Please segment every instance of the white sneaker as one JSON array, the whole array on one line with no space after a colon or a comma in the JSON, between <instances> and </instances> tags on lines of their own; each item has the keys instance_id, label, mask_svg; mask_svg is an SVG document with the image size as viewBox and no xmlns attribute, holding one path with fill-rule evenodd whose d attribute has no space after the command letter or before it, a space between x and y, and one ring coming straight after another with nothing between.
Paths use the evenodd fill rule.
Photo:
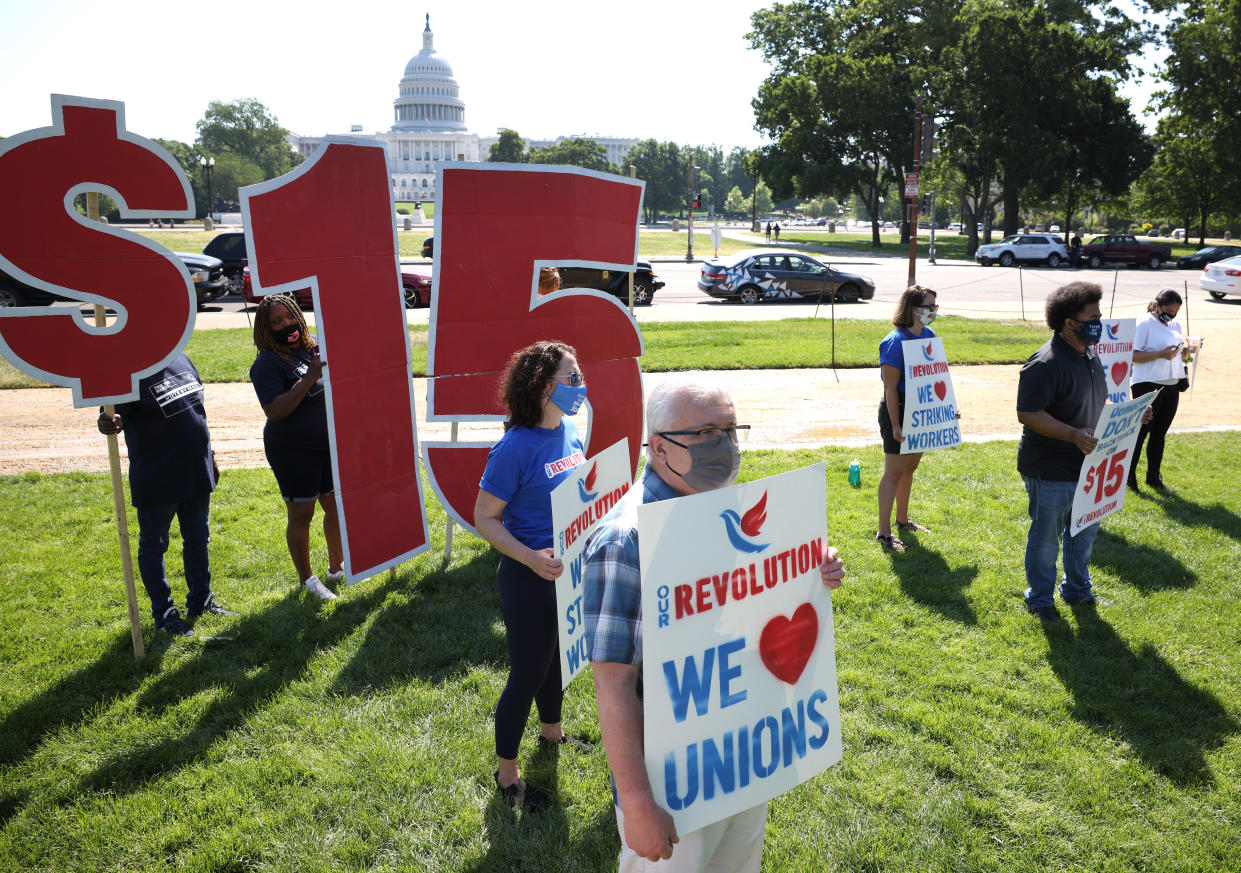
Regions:
<instances>
[{"instance_id":1,"label":"white sneaker","mask_svg":"<svg viewBox=\"0 0 1241 873\"><path fill-rule=\"evenodd\" d=\"M333 573L330 569L326 574L325 579L328 584L335 585L344 584L346 581L346 574L343 567L338 571Z\"/></svg>"},{"instance_id":2,"label":"white sneaker","mask_svg":"<svg viewBox=\"0 0 1241 873\"><path fill-rule=\"evenodd\" d=\"M303 583L308 592L324 600L331 600L338 599L336 595L324 585L317 575L313 575L307 579Z\"/></svg>"}]
</instances>

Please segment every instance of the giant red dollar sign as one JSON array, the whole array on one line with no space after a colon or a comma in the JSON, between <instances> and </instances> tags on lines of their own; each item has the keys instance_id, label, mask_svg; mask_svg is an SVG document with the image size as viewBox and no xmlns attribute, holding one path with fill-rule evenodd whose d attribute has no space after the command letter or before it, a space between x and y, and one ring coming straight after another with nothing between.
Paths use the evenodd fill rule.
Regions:
<instances>
[{"instance_id":1,"label":"giant red dollar sign","mask_svg":"<svg viewBox=\"0 0 1241 873\"><path fill-rule=\"evenodd\" d=\"M114 324L100 328L83 322L76 309L49 311L45 307L0 308L0 352L17 368L44 381L72 387L75 407L136 399L138 379L161 368L185 346L194 325L195 291L181 262L156 244L124 231L85 220L72 207L73 198L84 191L103 191L117 200L125 217L193 217L193 201L188 182L173 158L164 149L125 130L123 103L52 95L53 125L0 140L0 191L5 192L5 208L0 211L0 266L25 282L60 295L115 307L119 316Z\"/></svg>"},{"instance_id":2,"label":"giant red dollar sign","mask_svg":"<svg viewBox=\"0 0 1241 873\"><path fill-rule=\"evenodd\" d=\"M588 454L594 454L628 436L632 470L636 470L642 423L642 394L639 364L643 344L637 326L617 299L603 292L563 292L539 299L535 292L540 264L574 264L633 270L643 183L571 167L476 166L442 168L439 181L440 201L436 214L436 266L429 348L429 374L433 376L428 399L428 420L481 420L503 418L505 411L497 398L498 376L512 352L538 340L557 339L576 346L578 361L587 378L591 414ZM449 514L471 530L480 477L487 459L488 444L426 443L423 452L432 484Z\"/></svg>"}]
</instances>

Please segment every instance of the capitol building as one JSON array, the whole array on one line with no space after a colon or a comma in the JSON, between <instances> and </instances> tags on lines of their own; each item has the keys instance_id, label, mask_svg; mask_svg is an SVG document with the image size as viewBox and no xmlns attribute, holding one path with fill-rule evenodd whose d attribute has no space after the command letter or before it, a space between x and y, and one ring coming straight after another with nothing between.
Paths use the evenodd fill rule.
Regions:
<instances>
[{"instance_id":1,"label":"capitol building","mask_svg":"<svg viewBox=\"0 0 1241 873\"><path fill-rule=\"evenodd\" d=\"M436 170L441 163L449 161L485 161L498 136L483 137L467 131L464 102L450 64L436 52L428 15L422 38L422 50L405 65L394 106L393 126L387 131L368 135L362 134L360 125L354 125L349 135L378 140L384 146L393 197L397 201L435 200ZM581 134L581 138L593 139L605 148L609 161L620 166L626 153L639 140L630 138L600 137ZM290 147L309 160L327 143L327 136L302 136L290 134ZM528 148L549 146L571 138L562 136L554 140L526 140Z\"/></svg>"}]
</instances>

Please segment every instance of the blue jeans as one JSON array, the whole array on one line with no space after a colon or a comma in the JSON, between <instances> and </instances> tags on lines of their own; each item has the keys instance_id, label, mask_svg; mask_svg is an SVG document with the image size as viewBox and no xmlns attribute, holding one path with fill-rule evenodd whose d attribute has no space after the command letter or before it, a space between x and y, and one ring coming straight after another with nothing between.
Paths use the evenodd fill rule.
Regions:
<instances>
[{"instance_id":1,"label":"blue jeans","mask_svg":"<svg viewBox=\"0 0 1241 873\"><path fill-rule=\"evenodd\" d=\"M1099 522L1084 528L1075 536L1070 535L1071 513L1076 482L1035 479L1022 475L1029 498L1028 510L1031 520L1025 552L1025 570L1028 587L1025 592L1025 603L1031 609L1052 605L1054 598L1057 553L1062 541L1064 578L1060 588L1061 597L1068 603L1087 601L1092 597L1089 564L1094 542L1099 531Z\"/></svg>"},{"instance_id":2,"label":"blue jeans","mask_svg":"<svg viewBox=\"0 0 1241 873\"><path fill-rule=\"evenodd\" d=\"M184 572L188 588L187 612L200 612L211 599L210 574L208 559L210 492L198 498L177 504L135 507L139 526L138 549L138 566L141 579L151 601L153 615L157 624L162 624L167 611L174 606L169 584L166 578L164 556L169 546L169 528L174 515L178 518L183 545L182 549Z\"/></svg>"}]
</instances>

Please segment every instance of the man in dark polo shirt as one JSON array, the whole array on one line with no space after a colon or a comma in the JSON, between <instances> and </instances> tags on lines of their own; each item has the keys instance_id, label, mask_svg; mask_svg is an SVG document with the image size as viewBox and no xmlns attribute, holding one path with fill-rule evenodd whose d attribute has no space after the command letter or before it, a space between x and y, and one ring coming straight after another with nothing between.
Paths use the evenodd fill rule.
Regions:
<instances>
[{"instance_id":1,"label":"man in dark polo shirt","mask_svg":"<svg viewBox=\"0 0 1241 873\"><path fill-rule=\"evenodd\" d=\"M130 492L139 523L138 566L141 579L150 599L156 626L171 635L193 635L174 603L165 572L164 557L169 544L169 529L174 516L178 518L182 541L183 566L188 589L187 618L192 622L202 614L237 615L216 602L211 591L208 557L210 495L219 479L203 404L204 390L197 370L188 357L182 353L161 370L139 381L139 399L116 406L116 413L110 417L101 410L97 426L105 435L125 431L129 460Z\"/></svg>"},{"instance_id":2,"label":"man in dark polo shirt","mask_svg":"<svg viewBox=\"0 0 1241 873\"><path fill-rule=\"evenodd\" d=\"M1021 368L1016 410L1023 429L1016 462L1029 496L1030 527L1025 551L1026 607L1045 622L1061 618L1054 602L1057 554L1062 543L1064 577L1060 587L1061 598L1069 604L1095 604L1088 567L1099 524L1095 523L1071 537L1069 527L1073 499L1083 459L1099 442L1093 432L1107 397L1104 369L1093 349L1101 335L1101 287L1094 283L1074 282L1054 290L1045 301L1045 317L1054 334Z\"/></svg>"}]
</instances>

